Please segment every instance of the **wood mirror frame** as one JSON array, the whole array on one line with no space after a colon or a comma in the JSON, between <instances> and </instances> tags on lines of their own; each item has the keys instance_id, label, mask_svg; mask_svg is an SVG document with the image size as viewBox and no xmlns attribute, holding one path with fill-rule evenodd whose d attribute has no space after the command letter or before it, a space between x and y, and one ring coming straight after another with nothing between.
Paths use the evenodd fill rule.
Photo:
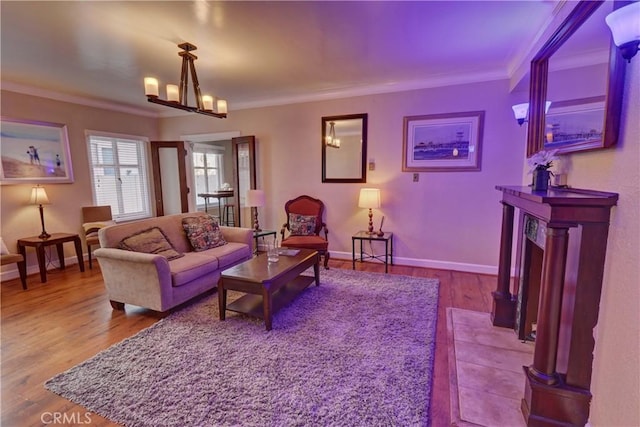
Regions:
<instances>
[{"instance_id":1,"label":"wood mirror frame","mask_svg":"<svg viewBox=\"0 0 640 427\"><path fill-rule=\"evenodd\" d=\"M529 119L527 143L527 158L544 149L545 133L545 113L544 109L547 93L549 60L558 49L583 25L596 9L604 4L604 0L592 1L581 0L559 27L537 53L531 62L529 112ZM594 142L586 142L561 148L558 152L565 153L606 148L615 145L618 139L626 63L619 50L611 40L610 45L608 75L605 97L603 133L601 141ZM628 1L614 1L613 11L629 3Z\"/></svg>"},{"instance_id":2,"label":"wood mirror frame","mask_svg":"<svg viewBox=\"0 0 640 427\"><path fill-rule=\"evenodd\" d=\"M250 213L245 212L247 207L245 204L247 190L252 189L256 189L256 161L255 157L256 153L254 136L232 137L234 174L234 186L235 192L234 196L235 202L234 214L236 223L238 227L250 227L251 223ZM243 222L243 214L250 215L245 217Z\"/></svg>"},{"instance_id":3,"label":"wood mirror frame","mask_svg":"<svg viewBox=\"0 0 640 427\"><path fill-rule=\"evenodd\" d=\"M367 142L367 120L368 114L358 114L322 117L322 183L366 183ZM352 121L361 120L361 127L360 132L361 146L358 154L353 150L350 157L345 160L354 163L347 167L356 171L352 174L346 173L339 176L334 175L330 169L331 156L327 149L326 138L328 135L328 127L331 122L337 123L335 127L339 129L340 122ZM329 148L329 150L342 150L343 153L347 152L348 146L344 146L340 148Z\"/></svg>"}]
</instances>

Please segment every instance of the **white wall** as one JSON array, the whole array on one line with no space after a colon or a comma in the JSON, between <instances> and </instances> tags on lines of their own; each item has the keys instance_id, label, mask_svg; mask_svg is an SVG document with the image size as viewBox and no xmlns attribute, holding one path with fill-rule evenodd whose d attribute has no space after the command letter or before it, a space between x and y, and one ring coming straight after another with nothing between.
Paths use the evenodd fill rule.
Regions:
<instances>
[{"instance_id":1,"label":"white wall","mask_svg":"<svg viewBox=\"0 0 640 427\"><path fill-rule=\"evenodd\" d=\"M394 232L394 256L397 263L459 269L496 273L501 216L500 194L494 187L498 184L517 185L520 181L526 129L519 127L513 118L511 105L522 97L508 94L508 80L491 82L267 108L234 111L231 104L229 118L223 120L193 116L163 119L161 126L162 139L171 140L182 134L240 130L243 135L255 135L257 139L258 187L266 191L268 205L260 210L261 227L279 230L285 219L284 204L288 200L304 193L325 201L331 256L351 258L351 234L367 227L367 211L356 206L359 189L365 186L380 187L382 195L382 207L374 212L374 225L378 226L382 215L386 216L384 230ZM402 172L403 116L461 112L481 110L486 111L482 149L482 170L478 172L442 172L420 173L420 182L412 182L412 173ZM367 184L321 183L321 116L368 113L368 159L375 159L376 170L367 172Z\"/></svg>"},{"instance_id":2,"label":"white wall","mask_svg":"<svg viewBox=\"0 0 640 427\"><path fill-rule=\"evenodd\" d=\"M612 149L573 154L568 165L568 183L573 187L594 189L619 193L619 202L612 212L598 325L594 333L596 340L592 386L593 399L590 422L594 426L640 426L640 57L635 57L627 67L627 73L619 143Z\"/></svg>"},{"instance_id":3,"label":"white wall","mask_svg":"<svg viewBox=\"0 0 640 427\"><path fill-rule=\"evenodd\" d=\"M85 130L109 132L147 137L151 140L157 139L157 119L135 116L129 114L48 99L2 90L1 95L1 109L3 117L65 124L67 128L73 170L75 179L73 183L63 184L43 184L52 204L44 206L45 227L48 232L82 233L81 207L93 205L92 193ZM41 229L38 207L27 204L32 184L0 185L0 231L5 242L11 251L16 251L18 238L40 235ZM28 274L39 271L34 251L28 248L27 253ZM73 245L64 244L65 257L76 257ZM50 251L53 261L58 260L55 248ZM15 265L7 266L16 278Z\"/></svg>"}]
</instances>

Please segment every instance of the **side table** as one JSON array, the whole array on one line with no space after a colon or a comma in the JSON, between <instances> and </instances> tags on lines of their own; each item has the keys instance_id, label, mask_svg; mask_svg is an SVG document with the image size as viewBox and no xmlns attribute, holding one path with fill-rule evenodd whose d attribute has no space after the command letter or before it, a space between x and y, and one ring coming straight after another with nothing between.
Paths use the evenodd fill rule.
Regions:
<instances>
[{"instance_id":1,"label":"side table","mask_svg":"<svg viewBox=\"0 0 640 427\"><path fill-rule=\"evenodd\" d=\"M84 272L84 263L82 249L81 240L78 234L59 233L54 233L47 239L42 239L37 236L19 239L17 244L20 254L26 259L26 247L34 247L36 251L40 273L41 283L47 283L44 247L55 245L57 249L57 252L61 270L65 268L63 244L67 242L73 242L75 247L78 262L81 272Z\"/></svg>"},{"instance_id":2,"label":"side table","mask_svg":"<svg viewBox=\"0 0 640 427\"><path fill-rule=\"evenodd\" d=\"M352 236L352 267L355 271L356 253L355 246L358 239L360 243L360 254L359 259L361 263L366 259L371 259L379 261L385 264L385 273L388 273L388 266L389 264L393 265L393 232L385 232L381 237L376 234L370 234L366 231L360 231ZM385 244L385 250L384 257L381 255L370 254L363 251L363 241L383 241Z\"/></svg>"},{"instance_id":3,"label":"side table","mask_svg":"<svg viewBox=\"0 0 640 427\"><path fill-rule=\"evenodd\" d=\"M275 241L276 237L276 231L270 230L265 230L255 231L254 229L253 235L255 242L255 248L254 253L257 254L258 252L258 246L259 238L263 238L268 236L273 235Z\"/></svg>"}]
</instances>

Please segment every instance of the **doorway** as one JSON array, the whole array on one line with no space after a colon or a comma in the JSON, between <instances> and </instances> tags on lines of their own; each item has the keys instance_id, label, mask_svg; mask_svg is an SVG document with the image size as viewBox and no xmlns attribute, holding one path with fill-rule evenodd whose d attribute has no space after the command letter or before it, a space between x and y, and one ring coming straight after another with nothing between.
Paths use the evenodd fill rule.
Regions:
<instances>
[{"instance_id":1,"label":"doorway","mask_svg":"<svg viewBox=\"0 0 640 427\"><path fill-rule=\"evenodd\" d=\"M224 161L225 167L233 173L231 179L224 179L234 188L234 218L237 226L246 227L251 227L252 220L250 207L246 206L246 190L255 189L257 180L256 167L256 141L255 136L241 136L239 131L224 132L181 136L187 144L186 169L190 171L186 177L187 186L195 190L195 178L193 172L193 145L206 143L216 145L226 145L225 141L231 143L231 158ZM196 211L198 207L196 191L192 191L188 197L189 211Z\"/></svg>"},{"instance_id":2,"label":"doorway","mask_svg":"<svg viewBox=\"0 0 640 427\"><path fill-rule=\"evenodd\" d=\"M187 184L185 160L187 153L184 147L184 142L180 141L151 141L151 158L152 164L156 215L159 216L189 212L188 195L190 190Z\"/></svg>"}]
</instances>

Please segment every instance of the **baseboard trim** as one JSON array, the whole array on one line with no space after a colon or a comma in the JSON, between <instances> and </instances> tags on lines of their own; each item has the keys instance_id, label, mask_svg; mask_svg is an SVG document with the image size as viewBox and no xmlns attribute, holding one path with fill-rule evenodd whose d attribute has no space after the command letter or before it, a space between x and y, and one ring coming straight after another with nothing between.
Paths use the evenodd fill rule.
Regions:
<instances>
[{"instance_id":1,"label":"baseboard trim","mask_svg":"<svg viewBox=\"0 0 640 427\"><path fill-rule=\"evenodd\" d=\"M394 264L407 266L428 268L459 271L484 274L497 275L498 270L497 266L482 265L449 261L410 258L402 257L394 257ZM348 252L344 252L330 251L331 255L331 258L349 261L352 261L352 253Z\"/></svg>"},{"instance_id":2,"label":"baseboard trim","mask_svg":"<svg viewBox=\"0 0 640 427\"><path fill-rule=\"evenodd\" d=\"M0 281L2 282L19 278L18 268L16 264L14 264L14 268L5 271L3 270L0 274ZM27 265L27 280L29 280L29 276L33 274L38 275L38 282L39 280L39 273L40 271L37 263L32 265ZM65 268L71 265L78 264L78 260L76 256L72 256L70 257L65 257ZM52 265L48 266L47 271L59 269L59 263L56 258L52 263ZM88 268L88 257L85 253L83 257L85 265L85 272Z\"/></svg>"}]
</instances>

